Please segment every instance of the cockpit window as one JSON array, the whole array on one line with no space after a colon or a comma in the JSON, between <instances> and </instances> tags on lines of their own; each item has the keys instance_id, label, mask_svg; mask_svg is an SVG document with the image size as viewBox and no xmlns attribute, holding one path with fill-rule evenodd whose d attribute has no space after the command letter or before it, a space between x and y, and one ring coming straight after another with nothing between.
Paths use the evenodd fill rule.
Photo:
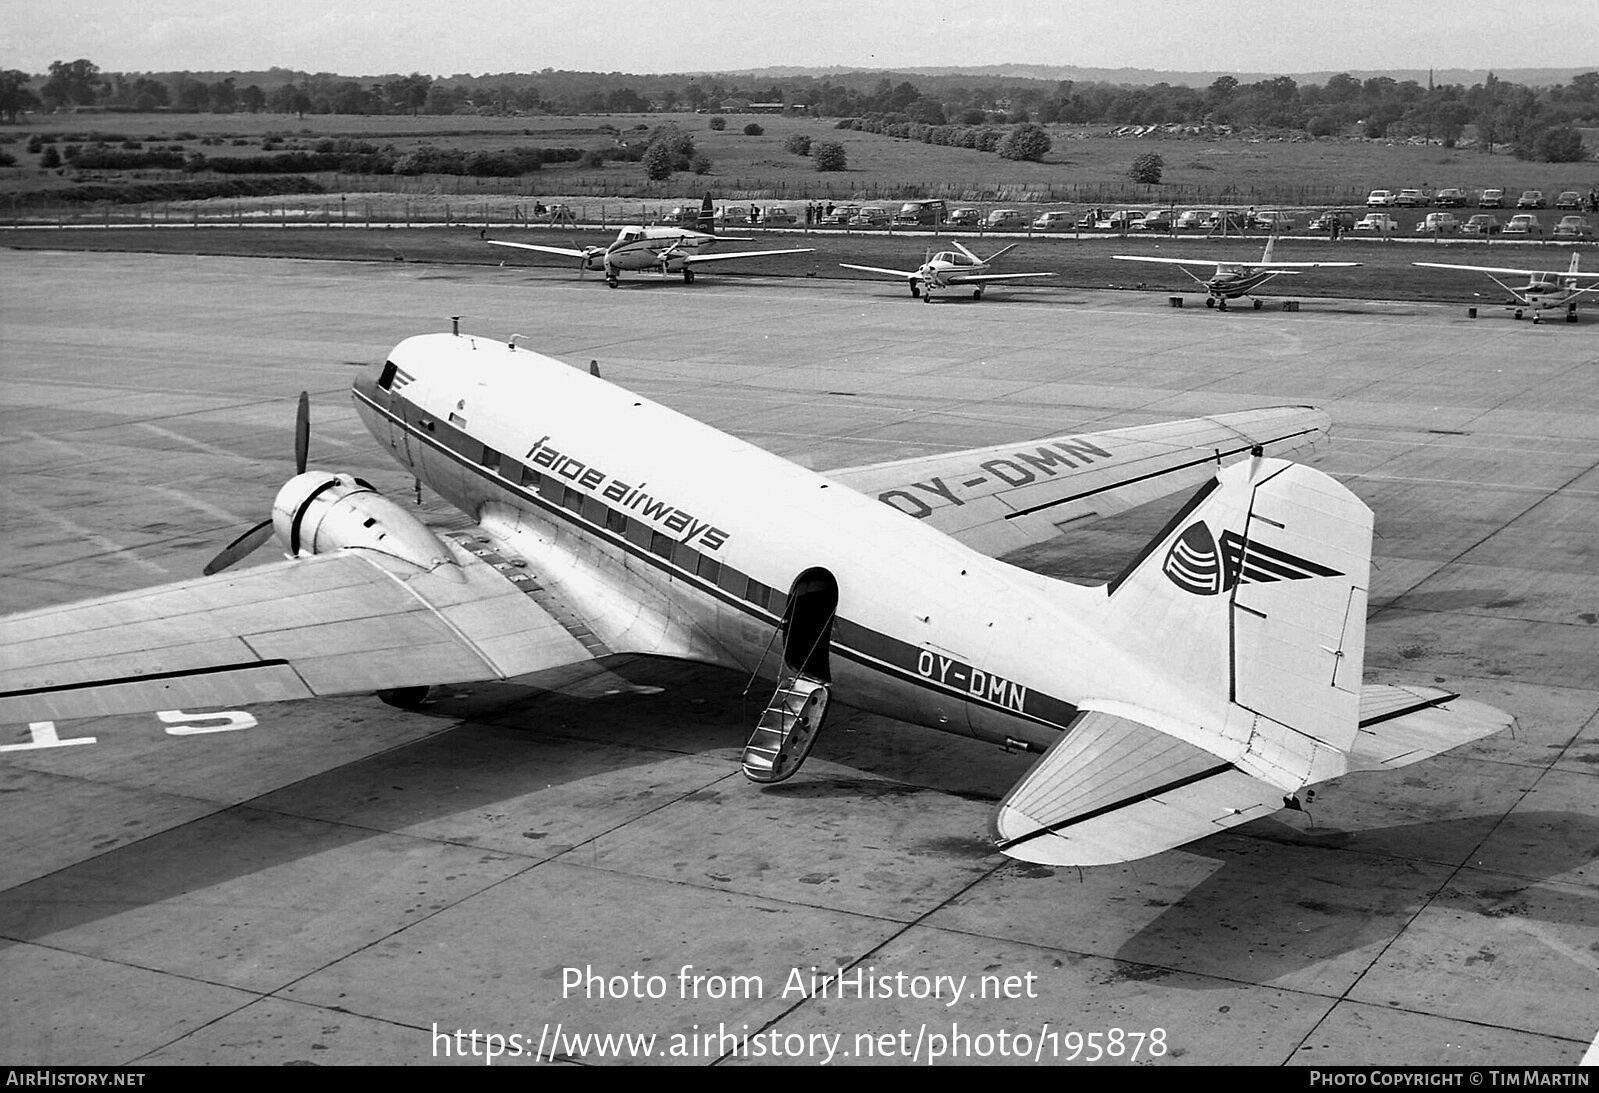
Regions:
<instances>
[{"instance_id":1,"label":"cockpit window","mask_svg":"<svg viewBox=\"0 0 1599 1093\"><path fill-rule=\"evenodd\" d=\"M391 361L387 361L383 368L378 381L378 386L383 389L387 390L391 389L393 382L398 370L396 365Z\"/></svg>"}]
</instances>

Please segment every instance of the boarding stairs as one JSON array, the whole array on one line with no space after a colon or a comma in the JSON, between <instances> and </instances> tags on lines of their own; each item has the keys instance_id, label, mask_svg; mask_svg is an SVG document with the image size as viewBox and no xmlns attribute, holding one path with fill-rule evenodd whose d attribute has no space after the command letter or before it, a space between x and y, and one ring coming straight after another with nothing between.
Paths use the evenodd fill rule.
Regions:
<instances>
[{"instance_id":1,"label":"boarding stairs","mask_svg":"<svg viewBox=\"0 0 1599 1093\"><path fill-rule=\"evenodd\" d=\"M750 780L761 783L773 783L782 781L796 773L809 754L821 727L828 703L828 685L822 680L785 666L779 684L744 749L742 757L743 772Z\"/></svg>"}]
</instances>

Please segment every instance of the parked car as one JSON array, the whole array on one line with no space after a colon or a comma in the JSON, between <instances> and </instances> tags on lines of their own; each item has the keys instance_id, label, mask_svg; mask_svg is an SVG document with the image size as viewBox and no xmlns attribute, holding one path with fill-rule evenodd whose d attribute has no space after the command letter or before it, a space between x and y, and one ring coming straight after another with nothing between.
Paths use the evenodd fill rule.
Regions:
<instances>
[{"instance_id":1,"label":"parked car","mask_svg":"<svg viewBox=\"0 0 1599 1093\"><path fill-rule=\"evenodd\" d=\"M749 223L749 207L744 205L731 205L718 208L714 214L714 220L723 225L741 225Z\"/></svg>"},{"instance_id":2,"label":"parked car","mask_svg":"<svg viewBox=\"0 0 1599 1093\"><path fill-rule=\"evenodd\" d=\"M1515 214L1503 228L1504 234L1542 235L1541 225L1536 216L1532 214Z\"/></svg>"},{"instance_id":3,"label":"parked car","mask_svg":"<svg viewBox=\"0 0 1599 1093\"><path fill-rule=\"evenodd\" d=\"M1275 234L1279 234L1292 231L1294 227L1292 219L1282 212L1277 210L1262 210L1256 213L1253 227Z\"/></svg>"},{"instance_id":4,"label":"parked car","mask_svg":"<svg viewBox=\"0 0 1599 1093\"><path fill-rule=\"evenodd\" d=\"M1415 207L1428 205L1429 201L1425 194L1420 189L1412 188L1406 188L1401 190L1394 200L1393 205L1401 207Z\"/></svg>"},{"instance_id":5,"label":"parked car","mask_svg":"<svg viewBox=\"0 0 1599 1093\"><path fill-rule=\"evenodd\" d=\"M1044 211L1032 222L1031 227L1038 230L1063 230L1073 227L1075 223L1075 217L1072 212L1064 210Z\"/></svg>"},{"instance_id":6,"label":"parked car","mask_svg":"<svg viewBox=\"0 0 1599 1093\"><path fill-rule=\"evenodd\" d=\"M904 203L894 218L895 224L910 225L938 225L946 219L947 213L946 202L941 199L923 199Z\"/></svg>"},{"instance_id":7,"label":"parked car","mask_svg":"<svg viewBox=\"0 0 1599 1093\"><path fill-rule=\"evenodd\" d=\"M1160 209L1147 213L1134 226L1141 230L1154 231L1171 231L1173 222L1170 210Z\"/></svg>"},{"instance_id":8,"label":"parked car","mask_svg":"<svg viewBox=\"0 0 1599 1093\"><path fill-rule=\"evenodd\" d=\"M1573 214L1562 217L1554 229L1553 233L1555 237L1574 238L1594 238L1594 230L1583 216Z\"/></svg>"},{"instance_id":9,"label":"parked car","mask_svg":"<svg viewBox=\"0 0 1599 1093\"><path fill-rule=\"evenodd\" d=\"M1307 225L1307 230L1318 231L1325 231L1330 230L1334 222L1338 223L1341 230L1353 230L1357 219L1351 210L1328 210L1312 220Z\"/></svg>"},{"instance_id":10,"label":"parked car","mask_svg":"<svg viewBox=\"0 0 1599 1093\"><path fill-rule=\"evenodd\" d=\"M701 211L701 204L681 205L673 208L662 217L663 222L681 224L696 224Z\"/></svg>"},{"instance_id":11,"label":"parked car","mask_svg":"<svg viewBox=\"0 0 1599 1093\"><path fill-rule=\"evenodd\" d=\"M1438 190L1434 198L1434 204L1440 208L1465 206L1466 201L1465 194L1462 189L1454 187L1445 187Z\"/></svg>"},{"instance_id":12,"label":"parked car","mask_svg":"<svg viewBox=\"0 0 1599 1093\"><path fill-rule=\"evenodd\" d=\"M1026 226L1027 220L1023 213L1014 209L997 209L990 213L986 220L986 225L990 230L997 229L1020 228Z\"/></svg>"},{"instance_id":13,"label":"parked car","mask_svg":"<svg viewBox=\"0 0 1599 1093\"><path fill-rule=\"evenodd\" d=\"M1235 210L1211 211L1200 226L1209 231L1221 230L1225 232L1243 232L1247 226L1244 222L1245 214Z\"/></svg>"},{"instance_id":14,"label":"parked car","mask_svg":"<svg viewBox=\"0 0 1599 1093\"><path fill-rule=\"evenodd\" d=\"M834 206L832 213L824 215L822 222L828 224L848 224L860 210L860 206L852 204Z\"/></svg>"},{"instance_id":15,"label":"parked car","mask_svg":"<svg viewBox=\"0 0 1599 1093\"><path fill-rule=\"evenodd\" d=\"M1397 197L1391 191L1384 189L1371 191L1365 203L1368 207L1385 207L1394 206Z\"/></svg>"},{"instance_id":16,"label":"parked car","mask_svg":"<svg viewBox=\"0 0 1599 1093\"><path fill-rule=\"evenodd\" d=\"M1354 226L1356 231L1369 231L1387 234L1399 231L1399 225L1392 215L1385 213L1368 213L1359 220Z\"/></svg>"},{"instance_id":17,"label":"parked car","mask_svg":"<svg viewBox=\"0 0 1599 1093\"><path fill-rule=\"evenodd\" d=\"M1580 209L1582 205L1582 196L1580 191L1564 191L1559 194L1553 207L1564 209Z\"/></svg>"},{"instance_id":18,"label":"parked car","mask_svg":"<svg viewBox=\"0 0 1599 1093\"><path fill-rule=\"evenodd\" d=\"M946 221L949 225L968 226L976 226L982 222L982 214L979 209L968 207L955 208L949 214Z\"/></svg>"},{"instance_id":19,"label":"parked car","mask_svg":"<svg viewBox=\"0 0 1599 1093\"><path fill-rule=\"evenodd\" d=\"M1216 215L1212 212L1203 210L1188 210L1181 213L1175 223L1176 230L1195 230L1203 228L1207 218Z\"/></svg>"},{"instance_id":20,"label":"parked car","mask_svg":"<svg viewBox=\"0 0 1599 1093\"><path fill-rule=\"evenodd\" d=\"M1516 208L1544 208L1546 203L1542 190L1528 190L1523 192L1516 202Z\"/></svg>"},{"instance_id":21,"label":"parked car","mask_svg":"<svg viewBox=\"0 0 1599 1093\"><path fill-rule=\"evenodd\" d=\"M891 223L892 217L888 209L880 206L867 206L862 208L849 220L852 226L885 226Z\"/></svg>"},{"instance_id":22,"label":"parked car","mask_svg":"<svg viewBox=\"0 0 1599 1093\"><path fill-rule=\"evenodd\" d=\"M1489 188L1481 191L1478 201L1478 208L1504 208L1504 193L1502 189Z\"/></svg>"},{"instance_id":23,"label":"parked car","mask_svg":"<svg viewBox=\"0 0 1599 1093\"><path fill-rule=\"evenodd\" d=\"M1126 231L1135 227L1142 218L1142 214L1134 211L1126 210L1116 210L1096 222L1095 227L1104 230Z\"/></svg>"},{"instance_id":24,"label":"parked car","mask_svg":"<svg viewBox=\"0 0 1599 1093\"><path fill-rule=\"evenodd\" d=\"M1426 215L1417 230L1424 233L1441 234L1450 234L1459 232L1461 228L1461 223L1457 217L1451 213L1445 212L1434 212Z\"/></svg>"},{"instance_id":25,"label":"parked car","mask_svg":"<svg viewBox=\"0 0 1599 1093\"><path fill-rule=\"evenodd\" d=\"M1490 214L1475 214L1469 218L1462 228L1463 233L1487 235L1500 233L1502 226L1498 218Z\"/></svg>"},{"instance_id":26,"label":"parked car","mask_svg":"<svg viewBox=\"0 0 1599 1093\"><path fill-rule=\"evenodd\" d=\"M779 206L770 206L763 211L761 218L761 223L771 226L788 225L796 224L798 220L797 216L789 209Z\"/></svg>"}]
</instances>

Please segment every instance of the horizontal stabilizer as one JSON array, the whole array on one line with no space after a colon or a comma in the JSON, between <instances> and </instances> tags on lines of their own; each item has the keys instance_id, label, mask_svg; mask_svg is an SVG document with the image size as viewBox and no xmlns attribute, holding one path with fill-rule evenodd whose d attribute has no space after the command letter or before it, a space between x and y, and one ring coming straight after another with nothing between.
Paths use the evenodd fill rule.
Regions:
<instances>
[{"instance_id":1,"label":"horizontal stabilizer","mask_svg":"<svg viewBox=\"0 0 1599 1093\"><path fill-rule=\"evenodd\" d=\"M1053 745L1001 802L993 823L997 847L1008 856L1040 864L1085 866L1122 862L1144 857L1269 814L1282 807L1282 794L1271 785L1244 774L1218 756L1141 723L1094 710L1081 715L1067 735Z\"/></svg>"},{"instance_id":2,"label":"horizontal stabilizer","mask_svg":"<svg viewBox=\"0 0 1599 1093\"><path fill-rule=\"evenodd\" d=\"M1508 728L1514 719L1505 712L1440 689L1408 686L1368 685L1361 688L1360 725L1349 755L1350 770L1396 769Z\"/></svg>"}]
</instances>

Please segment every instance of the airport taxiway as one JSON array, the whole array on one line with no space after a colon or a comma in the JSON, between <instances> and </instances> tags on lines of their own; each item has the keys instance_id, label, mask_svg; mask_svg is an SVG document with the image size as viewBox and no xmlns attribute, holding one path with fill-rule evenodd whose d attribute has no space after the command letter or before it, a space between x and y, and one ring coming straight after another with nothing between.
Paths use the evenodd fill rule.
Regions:
<instances>
[{"instance_id":1,"label":"airport taxiway","mask_svg":"<svg viewBox=\"0 0 1599 1093\"><path fill-rule=\"evenodd\" d=\"M1029 758L839 708L800 776L774 788L745 783L736 757L765 696L724 671L637 658L530 682L443 688L422 713L402 713L366 696L258 707L229 720L140 717L0 728L0 1059L16 1064L482 1062L487 1033L568 1062L639 1062L639 1045L571 1039L599 1033L655 1036L652 1062L713 1062L904 1062L940 1047L955 1061L1078 1062L1112 1042L1154 1064L1575 1064L1599 1028L1599 319L1536 326L1453 307L1307 300L1299 313L1170 309L1163 295L1030 288L917 304L894 285L708 276L692 287L640 277L615 291L560 270L0 251L0 601L6 612L186 577L265 511L291 470L294 397L312 392L312 466L361 474L397 498L412 488L353 416L348 381L403 337L450 326L535 347L817 469L1290 401L1330 409L1335 440L1310 460L1352 486L1378 516L1366 668L1373 678L1447 686L1517 714L1516 729L1391 775L1355 775L1323 787L1307 814L1287 812L1143 861L1076 872L1013 863L986 842L988 816ZM1151 511L1083 530L1023 559L1061 577L1108 577L1164 520ZM815 993L811 971L865 973L860 991Z\"/></svg>"}]
</instances>

